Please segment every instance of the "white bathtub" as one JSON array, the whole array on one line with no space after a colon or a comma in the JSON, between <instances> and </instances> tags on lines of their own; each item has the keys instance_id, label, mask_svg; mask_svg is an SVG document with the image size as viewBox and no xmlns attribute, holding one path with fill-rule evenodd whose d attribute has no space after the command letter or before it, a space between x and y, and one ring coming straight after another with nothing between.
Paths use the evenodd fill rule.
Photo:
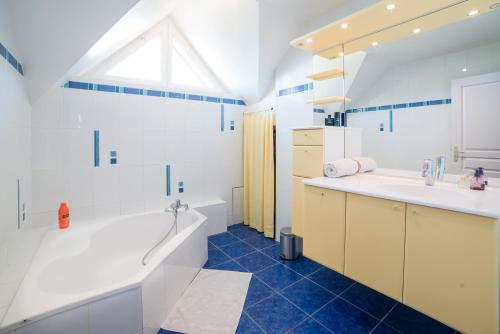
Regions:
<instances>
[{"instance_id":1,"label":"white bathtub","mask_svg":"<svg viewBox=\"0 0 500 334\"><path fill-rule=\"evenodd\" d=\"M173 228L168 240L158 247L149 257L145 266L140 262L146 252L166 235L173 223L172 213L156 212L126 216L94 222L77 222L67 230L54 230L47 233L0 326L0 333L26 334L30 333L45 334L74 333L117 334L156 333L174 304L207 260L207 243L206 218L194 210L178 213L178 235Z\"/></svg>"}]
</instances>

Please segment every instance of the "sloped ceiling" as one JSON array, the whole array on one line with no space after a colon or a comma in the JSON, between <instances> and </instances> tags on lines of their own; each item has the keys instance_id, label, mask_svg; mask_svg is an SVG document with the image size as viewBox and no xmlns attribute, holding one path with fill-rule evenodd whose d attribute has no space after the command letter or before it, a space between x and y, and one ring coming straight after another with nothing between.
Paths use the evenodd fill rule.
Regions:
<instances>
[{"instance_id":1,"label":"sloped ceiling","mask_svg":"<svg viewBox=\"0 0 500 334\"><path fill-rule=\"evenodd\" d=\"M140 0L44 0L6 0L13 27L12 28L20 58L22 60L25 73L25 82L29 97L32 102L52 86L126 13Z\"/></svg>"}]
</instances>

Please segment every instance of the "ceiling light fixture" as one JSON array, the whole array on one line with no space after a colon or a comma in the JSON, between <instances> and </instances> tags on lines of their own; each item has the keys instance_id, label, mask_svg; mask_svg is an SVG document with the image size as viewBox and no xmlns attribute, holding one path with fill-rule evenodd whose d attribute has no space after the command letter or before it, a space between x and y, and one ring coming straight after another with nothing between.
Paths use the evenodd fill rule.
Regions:
<instances>
[{"instance_id":1,"label":"ceiling light fixture","mask_svg":"<svg viewBox=\"0 0 500 334\"><path fill-rule=\"evenodd\" d=\"M372 46L375 46L373 47L378 46L378 42L377 41L373 41L375 42L372 42Z\"/></svg>"},{"instance_id":2,"label":"ceiling light fixture","mask_svg":"<svg viewBox=\"0 0 500 334\"><path fill-rule=\"evenodd\" d=\"M394 4L390 4L388 5L387 5L386 9L389 11L391 11L395 9L396 7L396 5Z\"/></svg>"},{"instance_id":3,"label":"ceiling light fixture","mask_svg":"<svg viewBox=\"0 0 500 334\"><path fill-rule=\"evenodd\" d=\"M341 51L339 54L340 57L343 57L344 55L343 51L342 53Z\"/></svg>"},{"instance_id":4,"label":"ceiling light fixture","mask_svg":"<svg viewBox=\"0 0 500 334\"><path fill-rule=\"evenodd\" d=\"M462 67L462 72L465 72L463 73L467 72L468 69L465 67L463 69Z\"/></svg>"},{"instance_id":5,"label":"ceiling light fixture","mask_svg":"<svg viewBox=\"0 0 500 334\"><path fill-rule=\"evenodd\" d=\"M474 16L478 14L479 14L479 10L475 9L473 10L471 10L468 14L468 16Z\"/></svg>"},{"instance_id":6,"label":"ceiling light fixture","mask_svg":"<svg viewBox=\"0 0 500 334\"><path fill-rule=\"evenodd\" d=\"M341 28L343 29L347 29L348 28L348 24L347 23L343 23L342 25L341 23Z\"/></svg>"},{"instance_id":7,"label":"ceiling light fixture","mask_svg":"<svg viewBox=\"0 0 500 334\"><path fill-rule=\"evenodd\" d=\"M308 43L312 43L313 41L313 39L311 38L307 38L306 42Z\"/></svg>"},{"instance_id":8,"label":"ceiling light fixture","mask_svg":"<svg viewBox=\"0 0 500 334\"><path fill-rule=\"evenodd\" d=\"M421 29L419 28L415 28L413 31L414 34L417 34L421 32Z\"/></svg>"}]
</instances>

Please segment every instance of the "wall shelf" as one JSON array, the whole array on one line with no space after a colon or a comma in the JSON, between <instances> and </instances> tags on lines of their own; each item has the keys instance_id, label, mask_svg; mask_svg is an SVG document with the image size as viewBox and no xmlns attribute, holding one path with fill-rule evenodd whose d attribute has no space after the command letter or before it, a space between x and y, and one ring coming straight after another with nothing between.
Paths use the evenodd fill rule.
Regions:
<instances>
[{"instance_id":1,"label":"wall shelf","mask_svg":"<svg viewBox=\"0 0 500 334\"><path fill-rule=\"evenodd\" d=\"M308 78L317 81L321 81L339 77L349 74L342 69L338 68L334 68L328 70L311 74L306 77Z\"/></svg>"},{"instance_id":2,"label":"wall shelf","mask_svg":"<svg viewBox=\"0 0 500 334\"><path fill-rule=\"evenodd\" d=\"M321 105L325 105L335 103L351 102L351 99L346 97L340 96L332 96L328 97L320 98L308 101L308 103L312 103L315 106Z\"/></svg>"}]
</instances>

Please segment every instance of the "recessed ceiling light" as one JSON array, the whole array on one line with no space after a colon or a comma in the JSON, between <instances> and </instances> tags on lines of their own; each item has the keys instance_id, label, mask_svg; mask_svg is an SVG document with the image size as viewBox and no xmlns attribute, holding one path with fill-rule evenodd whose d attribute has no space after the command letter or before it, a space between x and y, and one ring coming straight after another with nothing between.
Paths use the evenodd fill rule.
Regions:
<instances>
[{"instance_id":1,"label":"recessed ceiling light","mask_svg":"<svg viewBox=\"0 0 500 334\"><path fill-rule=\"evenodd\" d=\"M463 69L462 67L462 72L465 72L463 73L467 72L468 69L465 67Z\"/></svg>"},{"instance_id":2,"label":"recessed ceiling light","mask_svg":"<svg viewBox=\"0 0 500 334\"><path fill-rule=\"evenodd\" d=\"M386 9L389 11L391 11L395 9L396 8L395 4L391 4L387 5Z\"/></svg>"},{"instance_id":3,"label":"recessed ceiling light","mask_svg":"<svg viewBox=\"0 0 500 334\"><path fill-rule=\"evenodd\" d=\"M372 42L372 46L375 46L373 47L378 46L378 42L377 41L373 41L375 42Z\"/></svg>"},{"instance_id":4,"label":"recessed ceiling light","mask_svg":"<svg viewBox=\"0 0 500 334\"><path fill-rule=\"evenodd\" d=\"M343 51L342 53L341 51L339 54L340 57L343 57L344 55Z\"/></svg>"},{"instance_id":5,"label":"recessed ceiling light","mask_svg":"<svg viewBox=\"0 0 500 334\"><path fill-rule=\"evenodd\" d=\"M414 34L417 34L421 32L421 29L419 28L415 28L413 31Z\"/></svg>"},{"instance_id":6,"label":"recessed ceiling light","mask_svg":"<svg viewBox=\"0 0 500 334\"><path fill-rule=\"evenodd\" d=\"M468 14L468 16L474 16L478 14L479 14L479 10L475 9L473 10L471 10Z\"/></svg>"},{"instance_id":7,"label":"recessed ceiling light","mask_svg":"<svg viewBox=\"0 0 500 334\"><path fill-rule=\"evenodd\" d=\"M341 23L341 28L343 29L347 29L348 28L348 24L347 23L343 23L342 25Z\"/></svg>"},{"instance_id":8,"label":"recessed ceiling light","mask_svg":"<svg viewBox=\"0 0 500 334\"><path fill-rule=\"evenodd\" d=\"M306 42L308 43L312 43L313 39L311 38L307 38Z\"/></svg>"}]
</instances>

